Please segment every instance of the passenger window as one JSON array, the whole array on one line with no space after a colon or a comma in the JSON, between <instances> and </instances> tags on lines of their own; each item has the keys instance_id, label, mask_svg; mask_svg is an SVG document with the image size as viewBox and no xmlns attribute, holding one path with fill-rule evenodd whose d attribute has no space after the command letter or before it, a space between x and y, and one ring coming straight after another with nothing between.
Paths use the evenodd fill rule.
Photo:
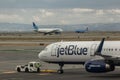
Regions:
<instances>
[{"instance_id":1,"label":"passenger window","mask_svg":"<svg viewBox=\"0 0 120 80\"><path fill-rule=\"evenodd\" d=\"M106 49L103 50L106 51Z\"/></svg>"},{"instance_id":2,"label":"passenger window","mask_svg":"<svg viewBox=\"0 0 120 80\"><path fill-rule=\"evenodd\" d=\"M105 52L105 49L104 50Z\"/></svg>"},{"instance_id":3,"label":"passenger window","mask_svg":"<svg viewBox=\"0 0 120 80\"><path fill-rule=\"evenodd\" d=\"M113 51L113 49L110 50Z\"/></svg>"},{"instance_id":4,"label":"passenger window","mask_svg":"<svg viewBox=\"0 0 120 80\"><path fill-rule=\"evenodd\" d=\"M30 67L33 67L33 64L30 64Z\"/></svg>"}]
</instances>

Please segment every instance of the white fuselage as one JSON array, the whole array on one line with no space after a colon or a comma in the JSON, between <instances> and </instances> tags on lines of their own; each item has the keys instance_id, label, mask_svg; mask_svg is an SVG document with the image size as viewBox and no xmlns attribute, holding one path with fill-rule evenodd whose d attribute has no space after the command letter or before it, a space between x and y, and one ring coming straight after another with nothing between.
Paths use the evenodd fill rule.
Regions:
<instances>
[{"instance_id":1,"label":"white fuselage","mask_svg":"<svg viewBox=\"0 0 120 80\"><path fill-rule=\"evenodd\" d=\"M95 57L95 52L97 49L100 43L100 41L74 41L76 42L70 41L72 42L59 42L48 45L44 50L39 53L39 56L40 60L47 62L54 63L59 63L63 62L61 63L72 64L78 64L82 63L81 64L86 62L87 61L91 59L94 59ZM116 64L120 64L120 41L105 41L103 46L101 54L107 56L112 56L111 59L115 57L115 58L118 57L117 61L116 59Z\"/></svg>"},{"instance_id":2,"label":"white fuselage","mask_svg":"<svg viewBox=\"0 0 120 80\"><path fill-rule=\"evenodd\" d=\"M41 28L37 30L38 32L43 33L53 33L58 32L62 32L63 30L59 28Z\"/></svg>"}]
</instances>

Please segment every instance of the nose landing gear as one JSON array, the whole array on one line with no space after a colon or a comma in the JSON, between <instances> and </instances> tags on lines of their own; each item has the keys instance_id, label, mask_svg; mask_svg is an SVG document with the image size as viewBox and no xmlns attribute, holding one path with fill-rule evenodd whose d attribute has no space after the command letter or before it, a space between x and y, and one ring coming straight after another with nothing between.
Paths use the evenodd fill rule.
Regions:
<instances>
[{"instance_id":1,"label":"nose landing gear","mask_svg":"<svg viewBox=\"0 0 120 80\"><path fill-rule=\"evenodd\" d=\"M58 69L57 73L60 74L64 73L64 70L62 69L64 65L63 63L59 63L60 69Z\"/></svg>"}]
</instances>

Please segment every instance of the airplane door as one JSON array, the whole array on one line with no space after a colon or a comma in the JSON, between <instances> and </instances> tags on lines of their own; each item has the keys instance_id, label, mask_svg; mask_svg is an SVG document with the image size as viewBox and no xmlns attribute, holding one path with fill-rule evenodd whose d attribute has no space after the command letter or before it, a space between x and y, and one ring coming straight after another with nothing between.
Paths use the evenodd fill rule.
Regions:
<instances>
[{"instance_id":1,"label":"airplane door","mask_svg":"<svg viewBox=\"0 0 120 80\"><path fill-rule=\"evenodd\" d=\"M57 50L59 46L56 44L52 46L51 56L57 56Z\"/></svg>"},{"instance_id":2,"label":"airplane door","mask_svg":"<svg viewBox=\"0 0 120 80\"><path fill-rule=\"evenodd\" d=\"M94 56L95 52L97 48L97 44L92 44L91 48L90 49L90 56Z\"/></svg>"}]
</instances>

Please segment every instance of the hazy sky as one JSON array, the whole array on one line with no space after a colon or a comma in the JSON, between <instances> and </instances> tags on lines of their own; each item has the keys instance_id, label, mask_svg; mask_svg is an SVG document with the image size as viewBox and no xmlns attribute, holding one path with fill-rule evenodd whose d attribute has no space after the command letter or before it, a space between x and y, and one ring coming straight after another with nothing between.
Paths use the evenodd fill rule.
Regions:
<instances>
[{"instance_id":1,"label":"hazy sky","mask_svg":"<svg viewBox=\"0 0 120 80\"><path fill-rule=\"evenodd\" d=\"M92 23L113 23L120 22L120 0L0 0L0 22L15 23L20 23L31 24L33 21L38 23L39 24L44 24L42 25L51 24L75 24Z\"/></svg>"}]
</instances>

